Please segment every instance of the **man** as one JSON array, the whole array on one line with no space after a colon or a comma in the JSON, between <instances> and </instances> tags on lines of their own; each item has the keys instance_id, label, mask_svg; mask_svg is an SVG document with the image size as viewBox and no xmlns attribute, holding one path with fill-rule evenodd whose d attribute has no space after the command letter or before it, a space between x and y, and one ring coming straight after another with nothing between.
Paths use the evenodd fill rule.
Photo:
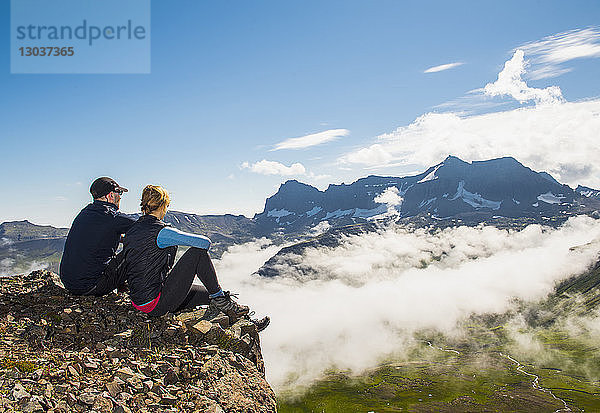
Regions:
<instances>
[{"instance_id":1,"label":"man","mask_svg":"<svg viewBox=\"0 0 600 413\"><path fill-rule=\"evenodd\" d=\"M60 266L60 277L66 289L73 294L100 296L105 295L116 289L123 289L125 280L123 272L120 268L122 257L116 254L121 235L125 233L136 221L118 212L122 193L129 191L118 185L112 178L102 177L95 180L90 187L90 191L94 200L81 211L74 220L68 234Z\"/></svg>"}]
</instances>

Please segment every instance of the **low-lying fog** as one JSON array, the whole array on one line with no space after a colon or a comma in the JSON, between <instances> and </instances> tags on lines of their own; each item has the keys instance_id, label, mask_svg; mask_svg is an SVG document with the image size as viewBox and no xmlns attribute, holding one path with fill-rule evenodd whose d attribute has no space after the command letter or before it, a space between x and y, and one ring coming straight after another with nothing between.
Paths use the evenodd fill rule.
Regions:
<instances>
[{"instance_id":1,"label":"low-lying fog","mask_svg":"<svg viewBox=\"0 0 600 413\"><path fill-rule=\"evenodd\" d=\"M281 276L268 279L251 274L281 249L265 239L232 247L215 263L223 288L240 293L240 302L250 305L260 315L270 314L273 323L261 335L268 379L277 391L308 384L332 366L357 372L376 365L385 355L398 354L414 343L412 336L415 331L432 328L451 335L460 320L471 314L508 311L516 299L537 300L549 295L558 281L583 271L596 260L600 249L600 220L582 216L570 219L558 230L531 225L519 231L500 230L490 226L448 228L432 234L425 230L410 231L400 227L390 227L379 232L345 237L340 245L334 248L319 247L307 249L302 256L290 257L290 264L279 265ZM297 271L294 262L316 270L309 275Z\"/></svg>"}]
</instances>

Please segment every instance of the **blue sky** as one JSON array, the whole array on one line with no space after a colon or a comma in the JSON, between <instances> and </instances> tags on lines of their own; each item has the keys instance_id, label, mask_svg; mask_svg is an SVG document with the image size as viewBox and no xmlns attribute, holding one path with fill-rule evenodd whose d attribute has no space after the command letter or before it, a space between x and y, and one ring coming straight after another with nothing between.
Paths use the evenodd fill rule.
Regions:
<instances>
[{"instance_id":1,"label":"blue sky","mask_svg":"<svg viewBox=\"0 0 600 413\"><path fill-rule=\"evenodd\" d=\"M89 184L95 177L109 175L131 190L121 203L124 211L137 213L141 189L148 183L164 185L172 194L172 209L198 213L243 213L251 217L286 179L297 179L324 188L330 183L350 182L367 174L406 175L441 161L449 151L468 160L501 154L513 146L479 131L493 129L500 118L523 125L522 113L533 116L532 129L547 117L571 119L578 113L580 133L593 135L597 110L599 61L596 49L600 5L597 1L543 2L415 2L393 1L211 2L175 1L152 1L151 74L45 74L32 75L10 74L10 2L2 2L0 12L4 21L0 46L0 129L5 200L0 207L0 221L27 219L35 223L68 226L75 214L89 201ZM561 99L557 106L539 108L535 98L520 101L502 84L496 96L481 89L494 81L518 48L537 41L524 53L528 66L522 78L531 90L560 87ZM563 162L519 146L514 156L528 166L552 171L567 183L596 184L598 174L584 153ZM300 149L271 149L288 139L338 129L346 130L337 139ZM564 49L560 38L549 39L552 51L539 45L544 38L569 31L581 41L562 58L550 52ZM445 145L439 133L446 121L456 127L455 144ZM424 74L428 68L451 63L463 63L447 70ZM555 137L570 152L577 136ZM477 151L471 143L456 140L470 134L479 136ZM372 157L373 151L383 151L381 157ZM583 142L593 146L592 136ZM532 135L549 132L535 129Z\"/></svg>"}]
</instances>

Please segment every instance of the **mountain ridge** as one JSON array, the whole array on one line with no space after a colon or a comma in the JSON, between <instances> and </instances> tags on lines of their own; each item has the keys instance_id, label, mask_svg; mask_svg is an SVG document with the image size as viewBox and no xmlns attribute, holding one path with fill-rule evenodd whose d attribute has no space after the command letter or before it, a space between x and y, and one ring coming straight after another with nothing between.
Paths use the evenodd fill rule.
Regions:
<instances>
[{"instance_id":1,"label":"mountain ridge","mask_svg":"<svg viewBox=\"0 0 600 413\"><path fill-rule=\"evenodd\" d=\"M213 242L211 253L217 258L231 245L247 242L262 236L277 240L309 233L320 225L326 228L341 228L378 221L401 220L423 225L458 225L487 224L519 227L526 223L535 223L557 225L574 215L581 214L600 215L600 191L580 185L574 190L567 185L563 185L546 172L536 172L509 156L480 161L466 162L451 154L441 162L428 168L422 173L403 177L368 175L348 184L330 184L324 191L294 179L282 183L276 193L266 199L263 211L250 218L243 215L225 214L200 215L170 210L164 220L178 229L208 236ZM48 262L49 268L56 271L68 229L37 225L25 220L0 223L0 271L12 263L23 269L27 268L25 256L36 262ZM57 239L44 243L35 243L39 239ZM140 214L128 214L138 218Z\"/></svg>"},{"instance_id":2,"label":"mountain ridge","mask_svg":"<svg viewBox=\"0 0 600 413\"><path fill-rule=\"evenodd\" d=\"M401 177L370 175L348 184L330 185L323 191L293 179L283 183L275 194L266 199L264 209L253 218L264 233L276 231L297 232L314 226L323 221L327 221L333 226L343 226L383 216L394 210L401 217L415 216L425 213L440 219L457 218L468 216L472 219L484 220L494 216L535 218L540 220L558 215L571 215L597 210L600 206L596 197L600 192L587 188L575 191L567 185L561 184L547 172L536 172L510 156L478 161L466 162L450 154L441 162L426 169L422 174ZM392 199L398 200L393 208L376 199L387 190L392 190ZM583 195L587 197L588 204L581 207Z\"/></svg>"}]
</instances>

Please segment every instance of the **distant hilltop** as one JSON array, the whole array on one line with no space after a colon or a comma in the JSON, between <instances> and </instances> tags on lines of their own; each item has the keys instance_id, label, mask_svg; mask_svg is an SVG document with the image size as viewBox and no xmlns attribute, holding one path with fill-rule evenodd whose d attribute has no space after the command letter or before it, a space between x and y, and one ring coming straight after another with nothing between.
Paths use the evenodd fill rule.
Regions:
<instances>
[{"instance_id":1,"label":"distant hilltop","mask_svg":"<svg viewBox=\"0 0 600 413\"><path fill-rule=\"evenodd\" d=\"M21 221L13 221L0 224L0 240L2 240L6 243L11 241L14 242L27 241L37 239L62 237L67 235L68 228L57 228L50 226L42 226L33 224L26 220Z\"/></svg>"}]
</instances>

